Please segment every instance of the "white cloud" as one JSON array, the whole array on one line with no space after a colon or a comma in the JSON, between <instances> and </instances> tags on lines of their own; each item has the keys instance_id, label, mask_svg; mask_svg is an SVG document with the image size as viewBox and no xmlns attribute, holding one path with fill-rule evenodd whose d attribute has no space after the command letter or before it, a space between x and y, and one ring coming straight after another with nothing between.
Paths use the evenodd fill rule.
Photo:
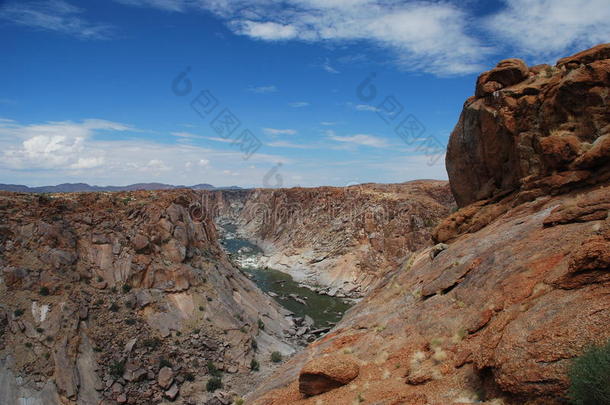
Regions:
<instances>
[{"instance_id":1,"label":"white cloud","mask_svg":"<svg viewBox=\"0 0 610 405\"><path fill-rule=\"evenodd\" d=\"M320 125L325 126L333 126L337 124L336 122L324 121L320 122Z\"/></svg>"},{"instance_id":2,"label":"white cloud","mask_svg":"<svg viewBox=\"0 0 610 405\"><path fill-rule=\"evenodd\" d=\"M374 106L363 104L359 104L354 106L354 108L358 111L363 111L378 112L379 110L380 109Z\"/></svg>"},{"instance_id":3,"label":"white cloud","mask_svg":"<svg viewBox=\"0 0 610 405\"><path fill-rule=\"evenodd\" d=\"M415 71L423 71L440 74L457 74L474 72L481 70L481 62L489 51L467 31L472 21L467 12L448 2L419 1L401 2L393 0L287 0L285 6L278 7L277 3L270 0L247 1L243 0L200 0L196 4L201 8L214 13L226 21L228 25L235 33L261 40L275 41L282 40L297 40L310 42L329 41L367 41L393 52L396 60L404 69ZM338 71L328 63L324 63L323 68L331 73Z\"/></svg>"},{"instance_id":4,"label":"white cloud","mask_svg":"<svg viewBox=\"0 0 610 405\"><path fill-rule=\"evenodd\" d=\"M328 72L334 74L339 74L340 72L333 67L331 65L328 59L326 59L326 60L322 66L323 69Z\"/></svg>"},{"instance_id":5,"label":"white cloud","mask_svg":"<svg viewBox=\"0 0 610 405\"><path fill-rule=\"evenodd\" d=\"M306 107L310 105L310 103L305 101L299 101L295 102L292 102L288 104L290 107L297 108L301 108Z\"/></svg>"},{"instance_id":6,"label":"white cloud","mask_svg":"<svg viewBox=\"0 0 610 405\"><path fill-rule=\"evenodd\" d=\"M519 52L535 57L537 61L553 62L555 58L565 55L575 49L583 49L603 42L607 42L610 38L610 5L608 0L505 0L506 6L503 10L488 18L484 23L485 28L500 39L513 45Z\"/></svg>"},{"instance_id":7,"label":"white cloud","mask_svg":"<svg viewBox=\"0 0 610 405\"><path fill-rule=\"evenodd\" d=\"M274 22L258 22L245 20L247 21L237 21L232 24L233 29L238 33L249 36L253 38L272 41L294 39L297 35L297 31L295 27L291 25L285 25Z\"/></svg>"},{"instance_id":8,"label":"white cloud","mask_svg":"<svg viewBox=\"0 0 610 405\"><path fill-rule=\"evenodd\" d=\"M335 135L333 131L327 131L327 137L332 140L339 142L352 144L365 146L379 148L384 148L389 146L386 140L382 138L370 135L364 134L358 134L350 136L339 136Z\"/></svg>"},{"instance_id":9,"label":"white cloud","mask_svg":"<svg viewBox=\"0 0 610 405\"><path fill-rule=\"evenodd\" d=\"M317 148L315 145L299 144L291 142L283 141L273 141L275 142L270 142L266 144L267 146L274 147L284 148L301 149L313 149Z\"/></svg>"},{"instance_id":10,"label":"white cloud","mask_svg":"<svg viewBox=\"0 0 610 405\"><path fill-rule=\"evenodd\" d=\"M171 135L175 137L189 139L202 139L206 137L186 132L172 132Z\"/></svg>"},{"instance_id":11,"label":"white cloud","mask_svg":"<svg viewBox=\"0 0 610 405\"><path fill-rule=\"evenodd\" d=\"M66 182L84 182L101 185L121 185L153 181L174 184L185 184L208 183L218 185L260 186L268 165L277 163L290 164L292 160L279 155L255 153L247 161L238 147L221 150L176 142L157 142L141 135L142 131L125 124L96 119L76 122L70 121L25 125L6 118L0 118L0 177L6 182L31 185L45 185ZM111 139L96 137L102 131L113 131ZM225 169L240 176L224 174ZM257 169L247 169L253 165Z\"/></svg>"},{"instance_id":12,"label":"white cloud","mask_svg":"<svg viewBox=\"0 0 610 405\"><path fill-rule=\"evenodd\" d=\"M249 91L255 93L261 94L272 93L277 92L277 87L273 85L268 85L270 86L260 86L256 87L252 86L247 89Z\"/></svg>"},{"instance_id":13,"label":"white cloud","mask_svg":"<svg viewBox=\"0 0 610 405\"><path fill-rule=\"evenodd\" d=\"M53 31L76 36L83 39L107 39L112 35L113 27L109 25L91 22L82 17L83 10L62 0L42 0L40 1L24 2L10 1L0 9L0 18L14 23L32 28L49 31Z\"/></svg>"},{"instance_id":14,"label":"white cloud","mask_svg":"<svg viewBox=\"0 0 610 405\"><path fill-rule=\"evenodd\" d=\"M285 129L267 128L263 128L263 132L268 135L293 135L297 134L297 131L293 129Z\"/></svg>"},{"instance_id":15,"label":"white cloud","mask_svg":"<svg viewBox=\"0 0 610 405\"><path fill-rule=\"evenodd\" d=\"M6 145L3 154L3 165L15 169L36 168L43 169L66 168L81 169L95 167L102 165L104 161L104 153L90 150L86 147L86 143L95 131L127 131L133 129L124 124L98 119L89 119L79 123L69 121L59 122L49 122L44 124L22 125L9 121L0 121L0 138Z\"/></svg>"}]
</instances>

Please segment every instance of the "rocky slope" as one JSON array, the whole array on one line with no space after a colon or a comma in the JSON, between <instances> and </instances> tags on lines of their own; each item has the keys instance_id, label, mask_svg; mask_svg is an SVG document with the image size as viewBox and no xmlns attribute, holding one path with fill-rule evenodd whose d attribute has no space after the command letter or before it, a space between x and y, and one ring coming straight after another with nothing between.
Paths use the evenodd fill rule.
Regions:
<instances>
[{"instance_id":1,"label":"rocky slope","mask_svg":"<svg viewBox=\"0 0 610 405\"><path fill-rule=\"evenodd\" d=\"M237 225L239 233L263 248L266 254L259 261L260 266L268 266L291 274L295 280L311 285L330 295L360 297L367 291L390 269L394 268L413 252L432 243L432 230L440 220L448 215L454 203L447 182L430 180L387 185L368 184L343 188L332 187L253 190L213 192L205 194L205 205L211 208L219 222L230 222Z\"/></svg>"},{"instance_id":2,"label":"rocky slope","mask_svg":"<svg viewBox=\"0 0 610 405\"><path fill-rule=\"evenodd\" d=\"M468 100L450 140L447 163L452 191L461 209L442 222L435 231L436 240L447 244L421 250L388 275L362 302L352 308L332 332L292 359L250 396L251 404L441 404L460 403L515 404L564 404L569 362L591 344L603 344L610 338L610 163L610 111L607 100L610 83L610 43L561 60L554 66L528 67L518 59L505 60L478 78L476 95Z\"/></svg>"},{"instance_id":3,"label":"rocky slope","mask_svg":"<svg viewBox=\"0 0 610 405\"><path fill-rule=\"evenodd\" d=\"M215 227L210 221L195 221L188 209L200 196L189 189L180 191L41 195L0 193L0 387L0 404L109 404L113 403L148 404L177 399L177 403L231 403L234 395L217 393L217 400L206 392L206 383L215 370L207 362L224 371L224 392L235 391L241 395L269 369L264 363L260 373L250 372L250 360L258 357L263 364L273 350L289 354L294 351L284 333L295 326L287 312L258 290L255 285L232 266L218 245Z\"/></svg>"}]
</instances>

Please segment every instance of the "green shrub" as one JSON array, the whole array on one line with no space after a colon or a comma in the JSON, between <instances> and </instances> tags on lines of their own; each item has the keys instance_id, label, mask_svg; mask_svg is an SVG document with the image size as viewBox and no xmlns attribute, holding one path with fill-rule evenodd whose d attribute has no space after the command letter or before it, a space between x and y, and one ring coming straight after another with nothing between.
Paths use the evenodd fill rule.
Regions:
<instances>
[{"instance_id":1,"label":"green shrub","mask_svg":"<svg viewBox=\"0 0 610 405\"><path fill-rule=\"evenodd\" d=\"M250 365L250 369L253 371L259 371L260 369L260 364L256 359L252 359Z\"/></svg>"},{"instance_id":2,"label":"green shrub","mask_svg":"<svg viewBox=\"0 0 610 405\"><path fill-rule=\"evenodd\" d=\"M119 308L119 307L116 303L112 303L109 309L110 309L110 311L114 312L118 312Z\"/></svg>"},{"instance_id":3,"label":"green shrub","mask_svg":"<svg viewBox=\"0 0 610 405\"><path fill-rule=\"evenodd\" d=\"M282 361L283 359L283 357L281 353L277 351L275 351L271 353L271 361L275 363L278 363Z\"/></svg>"},{"instance_id":4,"label":"green shrub","mask_svg":"<svg viewBox=\"0 0 610 405\"><path fill-rule=\"evenodd\" d=\"M574 360L571 365L569 371L570 384L568 394L571 404L576 405L595 405L610 404L610 341L605 346L599 347L593 347L588 350L582 355Z\"/></svg>"},{"instance_id":5,"label":"green shrub","mask_svg":"<svg viewBox=\"0 0 610 405\"><path fill-rule=\"evenodd\" d=\"M23 315L26 312L22 309L18 309L14 310L14 315L15 317L19 317Z\"/></svg>"},{"instance_id":6,"label":"green shrub","mask_svg":"<svg viewBox=\"0 0 610 405\"><path fill-rule=\"evenodd\" d=\"M194 374L190 372L186 372L184 375L184 379L189 382L191 382L195 380L195 376Z\"/></svg>"},{"instance_id":7,"label":"green shrub","mask_svg":"<svg viewBox=\"0 0 610 405\"><path fill-rule=\"evenodd\" d=\"M110 365L110 369L109 371L111 376L115 377L113 378L121 378L125 370L125 366L124 362L116 361Z\"/></svg>"},{"instance_id":8,"label":"green shrub","mask_svg":"<svg viewBox=\"0 0 610 405\"><path fill-rule=\"evenodd\" d=\"M206 388L208 392L213 392L218 389L222 388L222 382L221 378L217 377L211 377L208 381L206 385Z\"/></svg>"},{"instance_id":9,"label":"green shrub","mask_svg":"<svg viewBox=\"0 0 610 405\"><path fill-rule=\"evenodd\" d=\"M51 293L50 292L48 288L49 287L41 287L39 291L39 294L42 296L47 296Z\"/></svg>"},{"instance_id":10,"label":"green shrub","mask_svg":"<svg viewBox=\"0 0 610 405\"><path fill-rule=\"evenodd\" d=\"M244 405L245 401L243 398L235 398L234 403L234 405Z\"/></svg>"},{"instance_id":11,"label":"green shrub","mask_svg":"<svg viewBox=\"0 0 610 405\"><path fill-rule=\"evenodd\" d=\"M258 327L260 330L264 330L265 329L265 325L263 321L260 319L258 319Z\"/></svg>"},{"instance_id":12,"label":"green shrub","mask_svg":"<svg viewBox=\"0 0 610 405\"><path fill-rule=\"evenodd\" d=\"M162 368L167 367L172 368L173 366L171 362L164 358L160 358L159 363L159 368Z\"/></svg>"},{"instance_id":13,"label":"green shrub","mask_svg":"<svg viewBox=\"0 0 610 405\"><path fill-rule=\"evenodd\" d=\"M216 377L221 377L222 374L220 370L217 369L217 368L212 361L208 361L207 364L208 373L213 376Z\"/></svg>"},{"instance_id":14,"label":"green shrub","mask_svg":"<svg viewBox=\"0 0 610 405\"><path fill-rule=\"evenodd\" d=\"M129 293L131 291L132 287L128 284L123 284L122 289L124 293Z\"/></svg>"}]
</instances>

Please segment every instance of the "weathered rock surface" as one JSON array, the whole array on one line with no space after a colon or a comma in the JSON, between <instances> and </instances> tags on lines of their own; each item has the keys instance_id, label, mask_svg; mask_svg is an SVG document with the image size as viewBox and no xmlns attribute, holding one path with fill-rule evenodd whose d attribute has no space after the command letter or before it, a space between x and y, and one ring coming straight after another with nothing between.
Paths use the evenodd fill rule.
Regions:
<instances>
[{"instance_id":1,"label":"weathered rock surface","mask_svg":"<svg viewBox=\"0 0 610 405\"><path fill-rule=\"evenodd\" d=\"M357 377L359 372L359 365L349 357L344 355L335 355L315 359L305 365L302 369L299 376L299 391L306 396L311 396L320 394L345 385Z\"/></svg>"},{"instance_id":2,"label":"weathered rock surface","mask_svg":"<svg viewBox=\"0 0 610 405\"><path fill-rule=\"evenodd\" d=\"M331 332L291 359L249 397L255 405L336 403L439 404L464 403L555 405L566 403L567 367L588 346L606 343L610 337L610 279L609 275L610 221L608 206L610 202L609 153L605 148L610 110L605 100L610 86L608 74L608 44L564 59L555 68L535 67L527 69L518 61L510 60L478 82L477 90L485 94L468 101L451 139L447 162L451 186L461 209L439 224L435 232L436 241L446 243L442 250L422 249L384 278L365 299L350 310ZM361 366L357 377L347 384L309 398L299 391L299 373L310 361L348 352ZM496 78L493 93L483 88L490 76ZM530 79L517 80L526 73Z\"/></svg>"},{"instance_id":3,"label":"weathered rock surface","mask_svg":"<svg viewBox=\"0 0 610 405\"><path fill-rule=\"evenodd\" d=\"M294 350L284 331L295 327L288 312L264 294L246 277L234 268L218 244L215 226L210 220L195 220L188 209L201 197L196 191L177 191L45 195L0 193L0 387L0 404L32 403L85 405L118 403L141 404L159 403L164 398L182 403L206 398L206 362L211 361L221 369L233 371L224 380L243 394L259 376L250 373L250 360L259 355L262 362L275 349L289 356ZM265 321L264 331L258 327L259 318Z\"/></svg>"},{"instance_id":4,"label":"weathered rock surface","mask_svg":"<svg viewBox=\"0 0 610 405\"><path fill-rule=\"evenodd\" d=\"M608 86L610 82L610 44L605 44L559 61L555 67L544 65L529 68L517 58L500 62L496 68L482 74L477 81L476 96L467 100L459 121L450 139L446 159L452 190L459 206L463 207L476 201L495 198L501 194L518 190L527 191L530 199L575 188L575 184L594 183L608 178L608 164L610 157L610 109L608 105Z\"/></svg>"},{"instance_id":5,"label":"weathered rock surface","mask_svg":"<svg viewBox=\"0 0 610 405\"><path fill-rule=\"evenodd\" d=\"M432 243L431 232L440 219L448 215L454 204L447 182L439 181L414 181L401 184L382 185L368 184L343 188L333 187L254 190L209 192L207 204L219 219L236 223L242 235L263 248L266 254L258 264L290 273L295 280L311 285L324 286L324 291L333 295L362 296L390 269L394 268L415 251Z\"/></svg>"}]
</instances>

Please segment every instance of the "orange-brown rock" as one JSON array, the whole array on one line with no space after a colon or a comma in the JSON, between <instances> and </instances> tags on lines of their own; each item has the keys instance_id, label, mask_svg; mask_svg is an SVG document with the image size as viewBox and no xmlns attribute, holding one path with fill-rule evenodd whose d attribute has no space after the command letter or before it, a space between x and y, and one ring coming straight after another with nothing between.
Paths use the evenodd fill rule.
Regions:
<instances>
[{"instance_id":1,"label":"orange-brown rock","mask_svg":"<svg viewBox=\"0 0 610 405\"><path fill-rule=\"evenodd\" d=\"M306 396L312 396L327 392L336 388L346 385L357 377L359 372L359 365L347 355L333 355L315 359L305 365L302 369L299 376L299 391Z\"/></svg>"},{"instance_id":2,"label":"orange-brown rock","mask_svg":"<svg viewBox=\"0 0 610 405\"><path fill-rule=\"evenodd\" d=\"M579 61L577 66L535 67L528 72L529 78L468 101L451 139L447 162L452 190L461 208L442 222L435 230L435 239L448 245L439 252L430 248L422 249L389 274L324 337L290 360L250 396L255 405L338 403L412 403L431 404L476 403L518 405L557 405L565 403L570 361L590 346L605 344L610 338L610 271L610 181L606 141L610 111L599 95L608 94L608 44L569 59ZM360 364L359 376L348 384L310 398L300 394L297 383L298 371L310 360L348 351Z\"/></svg>"},{"instance_id":3,"label":"orange-brown rock","mask_svg":"<svg viewBox=\"0 0 610 405\"><path fill-rule=\"evenodd\" d=\"M260 264L290 273L296 280L313 285L324 286L329 293L362 296L390 269L394 268L406 257L422 247L432 244L432 231L437 223L449 213L455 205L446 181L422 180L398 184L365 184L343 188L335 187L303 188L208 192L209 204L216 212L216 217L236 223L242 235L252 240L263 248L266 254Z\"/></svg>"},{"instance_id":4,"label":"orange-brown rock","mask_svg":"<svg viewBox=\"0 0 610 405\"><path fill-rule=\"evenodd\" d=\"M463 207L476 201L493 198L500 194L524 189L533 184L554 188L551 177L560 173L584 169L591 170L589 178L578 181L598 182L608 178L608 161L610 154L610 110L607 99L610 82L610 44L604 44L559 61L555 67L536 67L529 71L522 61L515 59L504 60L495 68L482 74L477 81L476 97L467 102L449 141L446 162L452 190L459 206Z\"/></svg>"}]
</instances>

